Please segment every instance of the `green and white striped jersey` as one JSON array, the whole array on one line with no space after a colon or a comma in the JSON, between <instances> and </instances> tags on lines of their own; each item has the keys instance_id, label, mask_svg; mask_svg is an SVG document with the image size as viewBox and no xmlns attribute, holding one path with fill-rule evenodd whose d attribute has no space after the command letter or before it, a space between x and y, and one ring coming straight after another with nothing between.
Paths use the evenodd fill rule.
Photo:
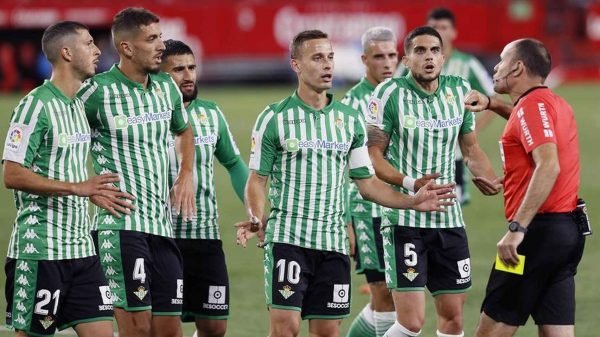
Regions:
<instances>
[{"instance_id":1,"label":"green and white striped jersey","mask_svg":"<svg viewBox=\"0 0 600 337\"><path fill-rule=\"evenodd\" d=\"M168 146L169 132L182 133L187 127L187 114L184 108L180 91L170 76L166 73L150 74L147 88L127 78L115 65L108 71L97 75L87 81L78 93L84 102L88 120L92 129L92 142L91 150L94 169L97 174L115 172L121 175L120 189L131 194L136 198L134 202L137 208L129 215L124 215L119 218L115 217L103 209L97 208L94 221L99 230L129 230L171 237L172 229L169 200L169 188L168 184L169 166Z\"/></svg>"},{"instance_id":2,"label":"green and white striped jersey","mask_svg":"<svg viewBox=\"0 0 600 337\"><path fill-rule=\"evenodd\" d=\"M471 87L464 79L454 76L440 76L438 88L432 95L423 91L410 75L403 77L389 80L380 84L375 90L369 104L368 124L376 126L390 135L390 146L387 150L394 153L387 160L400 172L411 177L418 178L424 175L439 172L442 176L435 181L443 184L455 181L455 150L459 135L469 133L475 130L474 114L463 107L464 97ZM410 210L385 209L382 226L396 225L423 228L448 228L464 226L460 205L457 203L445 212L421 212ZM399 186L394 187L404 193L415 194Z\"/></svg>"},{"instance_id":3,"label":"green and white striped jersey","mask_svg":"<svg viewBox=\"0 0 600 337\"><path fill-rule=\"evenodd\" d=\"M251 152L249 168L264 176L271 176L271 184L269 194L271 209L266 230L266 242L284 243L317 250L334 251L347 254L344 195L346 190L344 183L344 174L348 165L350 178L359 179L371 177L374 173L366 145L366 127L359 113L345 105L333 100L332 95L326 95L331 102L321 110L316 110L305 103L295 94L278 103L271 104L259 115L252 134Z\"/></svg>"},{"instance_id":4,"label":"green and white striped jersey","mask_svg":"<svg viewBox=\"0 0 600 337\"><path fill-rule=\"evenodd\" d=\"M195 98L186 108L194 136L195 150L194 183L197 212L190 222L183 221L183 217L172 214L174 234L174 238L191 239L220 239L219 228L217 222L218 214L214 178L214 157L225 166L240 159L240 153L234 140L224 116L220 109L215 103ZM174 141L172 137L169 145L170 165L170 181L169 186L173 185L179 170L179 166L174 147Z\"/></svg>"},{"instance_id":5,"label":"green and white striped jersey","mask_svg":"<svg viewBox=\"0 0 600 337\"><path fill-rule=\"evenodd\" d=\"M351 107L355 110L359 112L364 116L368 113L368 106L369 100L375 88L367 79L366 77L363 77L359 83L358 83L349 90L341 102ZM364 218L366 216L377 217L381 217L382 210L382 206L372 202L363 199L358 190L357 185L350 181L348 192L350 210L348 210L352 216Z\"/></svg>"},{"instance_id":6,"label":"green and white striped jersey","mask_svg":"<svg viewBox=\"0 0 600 337\"><path fill-rule=\"evenodd\" d=\"M90 128L86 119L82 101L77 98L71 100L49 81L45 81L43 85L35 89L23 98L13 112L5 144L3 159L18 163L39 175L49 179L70 182L82 182L88 179L86 161L90 146ZM17 259L50 260L77 259L94 255L95 251L90 233L91 227L88 211L88 198L74 196L43 196L20 191L14 191L15 202L17 213L8 247L8 257Z\"/></svg>"}]
</instances>

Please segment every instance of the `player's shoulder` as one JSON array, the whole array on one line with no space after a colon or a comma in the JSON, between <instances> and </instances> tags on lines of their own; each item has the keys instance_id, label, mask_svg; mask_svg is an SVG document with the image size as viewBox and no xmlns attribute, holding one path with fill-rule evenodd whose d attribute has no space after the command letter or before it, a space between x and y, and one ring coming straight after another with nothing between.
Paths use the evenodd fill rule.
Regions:
<instances>
[{"instance_id":1,"label":"player's shoulder","mask_svg":"<svg viewBox=\"0 0 600 337\"><path fill-rule=\"evenodd\" d=\"M219 108L216 102L213 101L200 98L196 98L194 101L194 105L198 107L203 107L201 108L210 109L219 110Z\"/></svg>"},{"instance_id":2,"label":"player's shoulder","mask_svg":"<svg viewBox=\"0 0 600 337\"><path fill-rule=\"evenodd\" d=\"M148 74L150 75L151 80L159 82L163 82L172 83L174 82L172 78L168 73L164 72L160 71L162 72Z\"/></svg>"},{"instance_id":3,"label":"player's shoulder","mask_svg":"<svg viewBox=\"0 0 600 337\"><path fill-rule=\"evenodd\" d=\"M92 86L93 85L109 85L113 83L117 80L114 75L112 70L109 70L99 73L88 79L84 82L84 85Z\"/></svg>"},{"instance_id":4,"label":"player's shoulder","mask_svg":"<svg viewBox=\"0 0 600 337\"><path fill-rule=\"evenodd\" d=\"M458 87L463 86L461 87L469 88L471 87L468 81L463 78L459 76L451 75L441 75L440 74L439 79L440 86L447 87Z\"/></svg>"},{"instance_id":5,"label":"player's shoulder","mask_svg":"<svg viewBox=\"0 0 600 337\"><path fill-rule=\"evenodd\" d=\"M354 117L360 116L359 112L348 105L343 103L342 102L337 100L333 100L331 104L333 109L347 115Z\"/></svg>"},{"instance_id":6,"label":"player's shoulder","mask_svg":"<svg viewBox=\"0 0 600 337\"><path fill-rule=\"evenodd\" d=\"M401 76L403 77L391 78L387 79L377 85L372 95L373 97L380 98L388 92L395 89L399 87L405 87L408 85L408 81L407 77Z\"/></svg>"}]
</instances>

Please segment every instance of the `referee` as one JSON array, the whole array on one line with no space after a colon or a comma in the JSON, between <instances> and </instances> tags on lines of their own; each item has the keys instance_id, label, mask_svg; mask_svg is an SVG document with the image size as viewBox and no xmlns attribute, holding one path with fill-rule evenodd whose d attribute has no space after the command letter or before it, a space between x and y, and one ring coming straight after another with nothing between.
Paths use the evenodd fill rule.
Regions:
<instances>
[{"instance_id":1,"label":"referee","mask_svg":"<svg viewBox=\"0 0 600 337\"><path fill-rule=\"evenodd\" d=\"M503 155L504 176L505 215L509 222L507 232L497 245L500 263L496 263L490 275L476 336L513 336L520 325L524 325L531 314L538 327L539 335L547 337L558 336L566 337L574 336L575 308L575 293L574 276L584 248L584 240L571 214L576 207L580 173L577 129L572 109L567 102L542 84L551 70L551 58L543 43L532 39L521 39L509 43L501 53L501 61L495 66L494 89L498 94L508 94L515 105L511 112L509 106L474 91L467 96L464 104L475 112L488 107L508 120L500 141ZM481 189L498 190L499 183L477 178L473 182ZM522 274L500 271L502 264L510 266L525 265Z\"/></svg>"}]
</instances>

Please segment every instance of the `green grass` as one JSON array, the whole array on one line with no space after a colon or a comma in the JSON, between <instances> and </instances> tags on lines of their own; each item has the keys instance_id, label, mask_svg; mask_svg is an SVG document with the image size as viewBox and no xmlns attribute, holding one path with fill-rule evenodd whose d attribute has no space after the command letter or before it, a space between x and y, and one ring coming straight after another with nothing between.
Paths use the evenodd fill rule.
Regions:
<instances>
[{"instance_id":1,"label":"green grass","mask_svg":"<svg viewBox=\"0 0 600 337\"><path fill-rule=\"evenodd\" d=\"M217 170L217 187L221 217L220 221L231 282L231 317L229 323L228 336L241 337L267 336L268 321L263 292L261 250L252 246L245 249L235 246L233 224L245 217L241 203L235 197L226 172L219 166ZM485 197L472 190L474 196L471 204L464 209L470 243L473 279L473 288L470 292L465 307L465 329L467 337L472 335L479 316L479 309L490 269L495 253L495 245L507 228L503 217L501 196ZM600 182L595 171L600 165L597 147L600 143L600 116L597 112L597 94L600 90L600 85L566 85L556 90L567 99L575 109L579 127L581 158L581 195L586 198L591 218L600 232ZM292 87L234 87L230 88L201 88L200 96L219 103L228 120L244 158L248 158L250 131L256 116L268 103L277 101L291 93ZM595 269L595 262L600 260L600 245L595 234L588 240L585 254L577 276L577 335L581 337L596 337L600 326L598 316L600 293L595 288L600 282L600 272ZM497 117L480 136L480 143L492 161L498 174L501 170L497 140L505 123ZM5 252L15 212L11 192L0 186L0 204L6 205L0 210L0 217L4 234L0 238L0 251ZM20 97L14 96L0 97L0 110L5 114L0 120L0 139L4 141L10 113ZM369 298L357 292L358 288L364 281L356 275L353 280L352 307L352 317L360 311ZM433 304L430 300L427 305L427 316L423 336L433 336L435 329L435 316ZM531 322L520 330L516 336L536 336L536 329ZM344 320L342 327L342 336L344 336L352 318ZM193 329L189 324L185 326L186 335L190 336ZM303 324L302 336L307 336L306 324ZM342 88L335 92L338 98L344 93ZM5 281L3 273L0 282L3 287ZM0 336L8 336L13 334L0 332ZM2 291L2 304L5 305Z\"/></svg>"}]
</instances>

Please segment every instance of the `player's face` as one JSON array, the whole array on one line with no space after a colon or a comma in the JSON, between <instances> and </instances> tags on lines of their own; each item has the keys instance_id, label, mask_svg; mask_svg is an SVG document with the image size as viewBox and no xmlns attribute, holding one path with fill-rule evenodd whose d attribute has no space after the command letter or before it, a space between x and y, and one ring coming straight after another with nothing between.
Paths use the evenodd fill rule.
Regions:
<instances>
[{"instance_id":1,"label":"player's face","mask_svg":"<svg viewBox=\"0 0 600 337\"><path fill-rule=\"evenodd\" d=\"M509 43L503 50L500 56L500 61L494 68L493 81L494 87L494 91L498 93L503 94L509 93L509 80L510 76L515 70L516 66L514 60L515 52L514 43Z\"/></svg>"},{"instance_id":2,"label":"player's face","mask_svg":"<svg viewBox=\"0 0 600 337\"><path fill-rule=\"evenodd\" d=\"M162 35L159 23L151 23L153 24L140 26L138 32L130 41L131 55L132 61L140 66L146 73L157 73L160 69L162 54L165 48L164 44L162 40Z\"/></svg>"},{"instance_id":3,"label":"player's face","mask_svg":"<svg viewBox=\"0 0 600 337\"><path fill-rule=\"evenodd\" d=\"M398 55L396 43L392 41L377 41L371 43L362 57L363 62L366 67L367 77L379 83L388 78L392 77L396 70L398 62Z\"/></svg>"},{"instance_id":4,"label":"player's face","mask_svg":"<svg viewBox=\"0 0 600 337\"><path fill-rule=\"evenodd\" d=\"M442 39L444 45L451 45L456 38L457 32L454 26L451 21L447 19L443 19L437 20L432 19L427 22L427 25L435 29L441 35Z\"/></svg>"},{"instance_id":5,"label":"player's face","mask_svg":"<svg viewBox=\"0 0 600 337\"><path fill-rule=\"evenodd\" d=\"M193 100L197 97L197 84L196 86L197 75L196 71L197 67L193 54L185 54L183 55L172 55L163 60L161 67L161 70L169 73L177 84L182 93L184 102L189 102Z\"/></svg>"},{"instance_id":6,"label":"player's face","mask_svg":"<svg viewBox=\"0 0 600 337\"><path fill-rule=\"evenodd\" d=\"M97 64L101 53L97 46L94 43L94 41L88 30L83 29L79 29L70 41L71 48L73 53L73 60L72 65L75 73L78 74L82 81L94 75L96 71Z\"/></svg>"},{"instance_id":7,"label":"player's face","mask_svg":"<svg viewBox=\"0 0 600 337\"><path fill-rule=\"evenodd\" d=\"M430 82L436 80L439 76L443 66L444 62L440 40L436 37L431 35L422 35L415 37L412 41L411 48L403 58L405 64L417 82Z\"/></svg>"},{"instance_id":8,"label":"player's face","mask_svg":"<svg viewBox=\"0 0 600 337\"><path fill-rule=\"evenodd\" d=\"M334 54L332 47L328 39L312 39L304 42L300 49L300 58L292 60L292 67L297 74L301 82L317 92L321 92L330 89L332 86L334 62L333 58Z\"/></svg>"}]
</instances>

